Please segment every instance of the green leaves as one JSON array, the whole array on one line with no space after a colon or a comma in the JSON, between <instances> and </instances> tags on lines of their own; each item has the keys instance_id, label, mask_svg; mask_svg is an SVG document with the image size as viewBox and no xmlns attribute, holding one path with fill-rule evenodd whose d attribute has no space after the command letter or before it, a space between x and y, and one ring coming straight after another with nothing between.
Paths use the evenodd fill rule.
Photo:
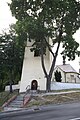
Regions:
<instances>
[{"instance_id":1,"label":"green leaves","mask_svg":"<svg viewBox=\"0 0 80 120\"><path fill-rule=\"evenodd\" d=\"M25 45L24 44L24 40L20 38L20 37L15 31L14 26L12 29L12 26L9 32L10 33L5 33L0 35L0 41L1 39L0 44L0 80L4 81L3 82L4 87L6 84L10 82L10 80L14 81L14 84L18 82L20 79L22 67L24 53L24 49Z\"/></svg>"},{"instance_id":2,"label":"green leaves","mask_svg":"<svg viewBox=\"0 0 80 120\"><path fill-rule=\"evenodd\" d=\"M64 51L61 53L64 54L68 57L69 57L69 60L74 60L76 54L79 55L79 51L77 49L79 45L72 37L75 32L79 29L80 25L80 2L79 2L75 0L12 0L12 3L10 4L10 8L12 12L13 15L17 18L16 29L17 32L20 37L19 38L19 39L23 39L22 38L26 40L26 36L24 34L29 35L29 38L34 40L36 46L37 46L37 42L45 41L46 37L47 38L51 38L54 46L55 44L56 43L61 42L63 43ZM47 44L45 44L43 45L47 47ZM47 42L43 42L45 43ZM39 46L40 48L40 45ZM33 47L34 49L34 46Z\"/></svg>"},{"instance_id":3,"label":"green leaves","mask_svg":"<svg viewBox=\"0 0 80 120\"><path fill-rule=\"evenodd\" d=\"M17 18L17 22L16 24L17 28L17 32L21 34L18 35L23 36L23 33L25 33L29 35L30 39L34 39L32 40L36 41L35 44L38 40L40 42L41 40L45 41L45 39L49 37L50 38L52 39L53 43L54 44L60 41L61 42L63 42L63 45L65 49L63 53L64 53L72 60L76 58L70 56L75 56L77 53L79 56L79 51L77 51L78 46L79 46L77 42L72 38L73 34L79 29L80 25L80 2L79 2L75 0L12 0L12 3L10 4L10 8L12 12L13 15ZM64 35L65 33L65 37ZM25 39L26 37L23 39ZM36 45L37 47L37 44Z\"/></svg>"},{"instance_id":4,"label":"green leaves","mask_svg":"<svg viewBox=\"0 0 80 120\"><path fill-rule=\"evenodd\" d=\"M64 49L62 53L60 53L66 56L70 59L67 60L74 60L77 54L79 57L80 53L77 49L79 47L79 43L78 43L74 40L72 36L68 36L68 34L64 39L63 43L63 47Z\"/></svg>"},{"instance_id":5,"label":"green leaves","mask_svg":"<svg viewBox=\"0 0 80 120\"><path fill-rule=\"evenodd\" d=\"M56 82L61 82L61 77L62 79L61 72L56 70L55 74L54 72Z\"/></svg>"},{"instance_id":6,"label":"green leaves","mask_svg":"<svg viewBox=\"0 0 80 120\"><path fill-rule=\"evenodd\" d=\"M48 78L52 79L51 78L54 68L57 56L59 51L60 43L64 44L63 45L64 50L62 52L63 56L67 56L69 59L70 60L74 60L76 55L80 56L80 51L77 50L77 49L79 45L72 37L75 32L79 29L80 25L80 2L79 2L75 0L12 0L12 3L9 5L12 13L16 18L17 19L16 28L16 33L18 34L17 39L18 41L19 39L23 45L25 43L23 42L28 37L25 35L28 35L29 39L34 41L34 43L31 50L36 50L34 49L43 50L43 46L46 50L47 47L52 56L53 56L52 65L48 75L45 69L42 55L42 62L44 72L47 77L48 80ZM57 46L55 51L52 51L52 46L56 46L55 45L57 42ZM22 38L23 40L23 41L21 41ZM51 44L48 43L53 43ZM43 54L43 51L42 52Z\"/></svg>"}]
</instances>

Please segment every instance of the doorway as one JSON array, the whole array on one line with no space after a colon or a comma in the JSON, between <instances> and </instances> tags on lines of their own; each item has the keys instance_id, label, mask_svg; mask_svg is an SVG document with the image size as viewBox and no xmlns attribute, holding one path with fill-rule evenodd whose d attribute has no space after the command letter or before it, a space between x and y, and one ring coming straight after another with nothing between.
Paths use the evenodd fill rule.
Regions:
<instances>
[{"instance_id":1,"label":"doorway","mask_svg":"<svg viewBox=\"0 0 80 120\"><path fill-rule=\"evenodd\" d=\"M31 90L37 90L38 84L37 80L33 80L31 83Z\"/></svg>"}]
</instances>

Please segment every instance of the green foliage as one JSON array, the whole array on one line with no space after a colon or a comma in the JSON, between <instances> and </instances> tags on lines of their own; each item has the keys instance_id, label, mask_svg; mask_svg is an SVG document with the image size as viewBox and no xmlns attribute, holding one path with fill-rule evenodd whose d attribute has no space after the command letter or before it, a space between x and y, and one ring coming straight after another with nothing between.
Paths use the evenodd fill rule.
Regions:
<instances>
[{"instance_id":1,"label":"green foliage","mask_svg":"<svg viewBox=\"0 0 80 120\"><path fill-rule=\"evenodd\" d=\"M73 38L73 34L79 29L80 25L80 2L75 0L11 0L12 2L13 3L9 4L12 14L16 17L17 21L16 26L18 34L19 32L20 39L22 35L20 34L26 33L26 34L29 39L34 41L34 43L32 47L32 51L36 49L39 49L41 53L41 58L43 70L48 82L46 83L50 84L53 72L55 66L56 60L58 53L60 45L61 42L63 46L63 50L61 54L64 56L66 56L70 59L68 60L74 60L77 53L78 57L80 55L80 51L79 51L76 49L80 46L79 45ZM49 52L51 53L53 57L52 64L50 68L49 73L47 73L46 68L45 70L43 51L45 51L44 49L48 48ZM57 42L57 46L55 51L52 51L52 46L56 46L55 45ZM52 45L48 44L52 42ZM50 87L50 85L49 86L46 87ZM49 41L48 39L49 37Z\"/></svg>"},{"instance_id":2,"label":"green foliage","mask_svg":"<svg viewBox=\"0 0 80 120\"><path fill-rule=\"evenodd\" d=\"M64 37L63 48L65 48L64 51L63 50L61 54L63 54L68 57L68 60L74 60L76 56L76 55L80 56L80 51L77 50L78 46L79 48L79 43L76 42L72 37L67 35L68 36Z\"/></svg>"},{"instance_id":3,"label":"green foliage","mask_svg":"<svg viewBox=\"0 0 80 120\"><path fill-rule=\"evenodd\" d=\"M4 92L0 92L0 108L2 108L2 105L14 96L17 95L18 95L18 91L13 91L13 93L11 93L7 91L2 91Z\"/></svg>"},{"instance_id":4,"label":"green foliage","mask_svg":"<svg viewBox=\"0 0 80 120\"><path fill-rule=\"evenodd\" d=\"M62 78L60 70L59 73L56 69L55 75L54 73L56 82L61 82L61 78Z\"/></svg>"},{"instance_id":5,"label":"green foliage","mask_svg":"<svg viewBox=\"0 0 80 120\"><path fill-rule=\"evenodd\" d=\"M46 44L45 40L47 37L51 38L52 41L53 39L53 44L57 43L59 41L63 43L64 52L63 50L62 54L63 54L69 58L69 60L74 60L76 53L79 57L80 53L77 49L79 46L79 44L73 39L73 35L79 27L80 25L80 3L75 0L39 0L16 0L12 0L12 2L13 3L9 4L12 14L16 17L17 21L18 19L17 24L18 31L22 31L28 33L30 39L34 39L36 47L39 41L40 44L41 40L42 40L44 44L44 48L45 47L49 44ZM38 46L40 49L41 44ZM72 51L71 49L72 47Z\"/></svg>"},{"instance_id":6,"label":"green foliage","mask_svg":"<svg viewBox=\"0 0 80 120\"><path fill-rule=\"evenodd\" d=\"M24 40L20 39L20 37L15 31L14 26L15 25L11 26L9 33L5 33L4 31L4 33L0 35L0 41L1 39L0 44L0 87L1 85L0 90L2 91L4 89L5 85L9 85L11 81L14 84L18 83L19 79L20 81L22 66L23 61L24 49L25 45L23 44L24 42Z\"/></svg>"}]
</instances>

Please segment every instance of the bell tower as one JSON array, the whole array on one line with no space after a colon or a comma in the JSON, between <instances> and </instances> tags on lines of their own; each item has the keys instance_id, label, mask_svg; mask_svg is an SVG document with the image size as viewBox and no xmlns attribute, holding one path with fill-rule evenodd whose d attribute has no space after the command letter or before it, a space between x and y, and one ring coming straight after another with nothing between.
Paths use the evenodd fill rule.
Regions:
<instances>
[{"instance_id":1,"label":"bell tower","mask_svg":"<svg viewBox=\"0 0 80 120\"><path fill-rule=\"evenodd\" d=\"M31 50L33 42L27 41L27 44L25 48L25 51L23 63L22 73L20 87L20 91L18 92L25 92L28 85L29 87L30 85L30 89L37 89L39 88L41 90L46 90L46 80L42 67L41 62L41 58L39 54L39 51L31 52ZM46 49L46 55L44 56L45 60L45 63L47 71L49 70L50 62L50 58L49 53Z\"/></svg>"}]
</instances>

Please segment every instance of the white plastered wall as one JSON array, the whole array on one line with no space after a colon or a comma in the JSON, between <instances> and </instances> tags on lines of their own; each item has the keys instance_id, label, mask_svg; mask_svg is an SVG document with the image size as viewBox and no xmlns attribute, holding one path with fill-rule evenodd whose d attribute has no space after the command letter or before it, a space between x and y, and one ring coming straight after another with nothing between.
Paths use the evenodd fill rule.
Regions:
<instances>
[{"instance_id":1,"label":"white plastered wall","mask_svg":"<svg viewBox=\"0 0 80 120\"><path fill-rule=\"evenodd\" d=\"M46 80L41 64L41 57L34 57L34 52L32 52L30 51L31 45L31 43L28 43L26 49L25 47L25 52L23 64L22 72L21 81L20 88L20 92L25 92L26 91L26 87L29 85L31 88L31 83L33 80L37 80L39 88L41 89L39 90L46 90ZM49 69L50 64L49 57L48 53L46 57L45 55L45 60L47 72Z\"/></svg>"}]
</instances>

